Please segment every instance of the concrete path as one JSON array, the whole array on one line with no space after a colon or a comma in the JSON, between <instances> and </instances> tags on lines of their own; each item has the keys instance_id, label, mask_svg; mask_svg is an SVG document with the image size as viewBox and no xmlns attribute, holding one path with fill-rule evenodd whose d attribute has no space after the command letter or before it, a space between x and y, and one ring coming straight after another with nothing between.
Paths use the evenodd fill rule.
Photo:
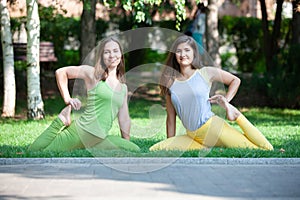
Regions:
<instances>
[{"instance_id":1,"label":"concrete path","mask_svg":"<svg viewBox=\"0 0 300 200\"><path fill-rule=\"evenodd\" d=\"M158 200L163 199L173 200L212 199L300 199L300 159L296 158L286 159L258 159L196 158L44 158L20 159L0 158L0 200L15 199L100 199L108 200L115 199L125 200L146 199Z\"/></svg>"}]
</instances>

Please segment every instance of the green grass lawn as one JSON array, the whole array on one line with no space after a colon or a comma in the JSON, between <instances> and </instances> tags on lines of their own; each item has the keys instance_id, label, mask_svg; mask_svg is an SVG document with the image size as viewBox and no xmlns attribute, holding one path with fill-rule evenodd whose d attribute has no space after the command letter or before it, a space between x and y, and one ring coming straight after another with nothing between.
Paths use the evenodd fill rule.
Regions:
<instances>
[{"instance_id":1,"label":"green grass lawn","mask_svg":"<svg viewBox=\"0 0 300 200\"><path fill-rule=\"evenodd\" d=\"M232 157L247 158L270 157L300 157L300 110L260 108L240 108L244 115L264 134L274 147L274 151L269 151L245 149L216 148L207 149L200 151L189 151L185 152L175 151L165 151L149 152L149 147L165 138L165 112L161 106L160 101L143 99L131 99L129 102L129 108L132 121L131 140L142 148L142 153L135 153L118 150L112 151L104 150L93 153L86 150L77 150L69 152L27 152L27 148L43 130L47 128L52 121L63 107L63 103L59 96L43 100L45 103L46 119L37 121L26 120L21 118L17 119L8 119L0 118L0 157L8 158L11 157L91 157L95 156L104 157L123 157L127 156L142 157ZM117 122L115 122L109 134L119 135L119 131ZM22 114L24 111L24 103L18 102L17 114ZM179 135L185 132L178 119L177 131ZM219 114L224 117L224 113L220 112ZM234 126L238 128L236 124L230 122Z\"/></svg>"}]
</instances>

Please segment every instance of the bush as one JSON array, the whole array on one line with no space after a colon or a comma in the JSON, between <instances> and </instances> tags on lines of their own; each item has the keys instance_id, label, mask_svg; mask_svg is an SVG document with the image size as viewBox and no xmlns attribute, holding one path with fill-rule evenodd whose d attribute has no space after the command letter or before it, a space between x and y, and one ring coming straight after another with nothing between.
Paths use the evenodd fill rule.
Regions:
<instances>
[{"instance_id":1,"label":"bush","mask_svg":"<svg viewBox=\"0 0 300 200\"><path fill-rule=\"evenodd\" d=\"M226 16L219 20L219 29L221 37L221 44L232 44L236 50L235 54L229 53L221 55L223 67L233 68L233 66L228 65L228 60L235 56L238 58L238 63L237 70L241 73L248 73L251 75L249 81L244 87L251 88L251 96L258 96L253 93L262 94L263 103L267 101L267 106L275 107L296 108L300 108L300 86L298 83L298 76L300 72L300 61L295 53L300 51L300 47L296 45L293 46L285 45L290 43L283 39L280 41L279 52L273 59L273 65L271 70L267 71L266 66L263 49L263 34L261 26L261 20L256 18L234 17ZM290 19L283 19L280 32L282 38L288 38ZM271 20L269 29L272 30L272 23Z\"/></svg>"},{"instance_id":2,"label":"bush","mask_svg":"<svg viewBox=\"0 0 300 200\"><path fill-rule=\"evenodd\" d=\"M300 67L300 61L297 54L294 52L300 52L300 45L292 45L288 51L282 51L278 55L274 61L274 65L272 70L264 75L264 77L259 84L265 86L265 91L269 98L272 106L278 107L299 108L300 106L300 91L299 78L300 70L299 65Z\"/></svg>"},{"instance_id":3,"label":"bush","mask_svg":"<svg viewBox=\"0 0 300 200\"><path fill-rule=\"evenodd\" d=\"M261 47L262 42L262 38L263 33L261 27L261 22L259 19L255 18L238 17L224 16L219 22L219 29L221 37L221 45L228 43L233 45L236 50L236 55L238 59L238 71L243 72L265 72L265 66L263 61L264 57L262 46ZM225 57L227 59L229 58Z\"/></svg>"}]
</instances>

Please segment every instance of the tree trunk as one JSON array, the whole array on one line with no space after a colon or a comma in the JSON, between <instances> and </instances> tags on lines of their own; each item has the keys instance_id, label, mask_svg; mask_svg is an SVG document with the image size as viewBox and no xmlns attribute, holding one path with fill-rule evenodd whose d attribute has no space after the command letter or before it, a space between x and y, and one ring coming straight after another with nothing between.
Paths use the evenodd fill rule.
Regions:
<instances>
[{"instance_id":1,"label":"tree trunk","mask_svg":"<svg viewBox=\"0 0 300 200\"><path fill-rule=\"evenodd\" d=\"M272 53L273 56L277 54L279 49L280 38L280 34L282 18L282 9L283 1L285 0L277 0L277 5L276 9L275 18L273 26L273 31L272 38L271 43L272 41L272 45L271 49Z\"/></svg>"},{"instance_id":2,"label":"tree trunk","mask_svg":"<svg viewBox=\"0 0 300 200\"><path fill-rule=\"evenodd\" d=\"M266 62L267 71L268 71L272 70L273 60L274 56L276 56L278 52L279 47L280 33L282 17L281 18L282 10L283 0L277 0L277 6L274 23L273 26L273 30L272 35L268 27L268 18L265 0L260 0L262 16L262 23L264 43L264 50Z\"/></svg>"},{"instance_id":3,"label":"tree trunk","mask_svg":"<svg viewBox=\"0 0 300 200\"><path fill-rule=\"evenodd\" d=\"M9 12L7 8L7 0L1 0L1 39L3 54L3 64L4 70L3 68L4 76L4 91L3 106L2 117L14 117L15 113L16 97L16 86L14 68L14 58L12 40L11 26L10 21L10 17Z\"/></svg>"},{"instance_id":4,"label":"tree trunk","mask_svg":"<svg viewBox=\"0 0 300 200\"><path fill-rule=\"evenodd\" d=\"M296 44L300 45L300 8L299 10L300 5L298 4L300 4L300 0L297 0L293 1L293 12L292 29L292 44L296 45Z\"/></svg>"},{"instance_id":5,"label":"tree trunk","mask_svg":"<svg viewBox=\"0 0 300 200\"><path fill-rule=\"evenodd\" d=\"M265 0L260 0L262 16L262 20L263 38L263 44L265 57L266 67L268 72L270 70L272 65L271 60L272 62L272 56L271 49L269 48L271 45L270 30L269 32L268 25L268 18L266 6Z\"/></svg>"},{"instance_id":6,"label":"tree trunk","mask_svg":"<svg viewBox=\"0 0 300 200\"><path fill-rule=\"evenodd\" d=\"M221 60L219 52L219 41L218 22L218 0L209 0L208 2L208 6L206 32L206 38L207 38L206 42L207 50L209 54L212 58L217 67L221 67Z\"/></svg>"},{"instance_id":7,"label":"tree trunk","mask_svg":"<svg viewBox=\"0 0 300 200\"><path fill-rule=\"evenodd\" d=\"M30 119L40 119L44 118L44 106L41 93L40 84L40 69L39 54L40 32L40 23L38 11L38 4L36 0L26 0L27 8L27 25L26 23L28 41L27 42L27 100L28 110L27 117Z\"/></svg>"},{"instance_id":8,"label":"tree trunk","mask_svg":"<svg viewBox=\"0 0 300 200\"><path fill-rule=\"evenodd\" d=\"M82 62L85 58L96 45L96 6L97 0L83 0L83 11L81 17L81 41L80 52L81 60Z\"/></svg>"}]
</instances>

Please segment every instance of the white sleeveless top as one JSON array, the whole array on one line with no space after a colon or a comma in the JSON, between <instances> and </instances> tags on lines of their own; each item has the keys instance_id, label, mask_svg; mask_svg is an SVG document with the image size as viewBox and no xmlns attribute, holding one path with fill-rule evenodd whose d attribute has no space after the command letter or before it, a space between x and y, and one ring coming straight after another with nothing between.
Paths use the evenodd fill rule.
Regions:
<instances>
[{"instance_id":1,"label":"white sleeveless top","mask_svg":"<svg viewBox=\"0 0 300 200\"><path fill-rule=\"evenodd\" d=\"M184 81L175 80L170 88L171 100L174 107L178 116L182 122L183 126L190 131L194 131L201 127L209 118L210 118L215 114L211 110L211 105L208 100L211 87L211 83L208 79L206 73L205 68L201 68L196 70L192 76L188 79Z\"/></svg>"}]
</instances>

